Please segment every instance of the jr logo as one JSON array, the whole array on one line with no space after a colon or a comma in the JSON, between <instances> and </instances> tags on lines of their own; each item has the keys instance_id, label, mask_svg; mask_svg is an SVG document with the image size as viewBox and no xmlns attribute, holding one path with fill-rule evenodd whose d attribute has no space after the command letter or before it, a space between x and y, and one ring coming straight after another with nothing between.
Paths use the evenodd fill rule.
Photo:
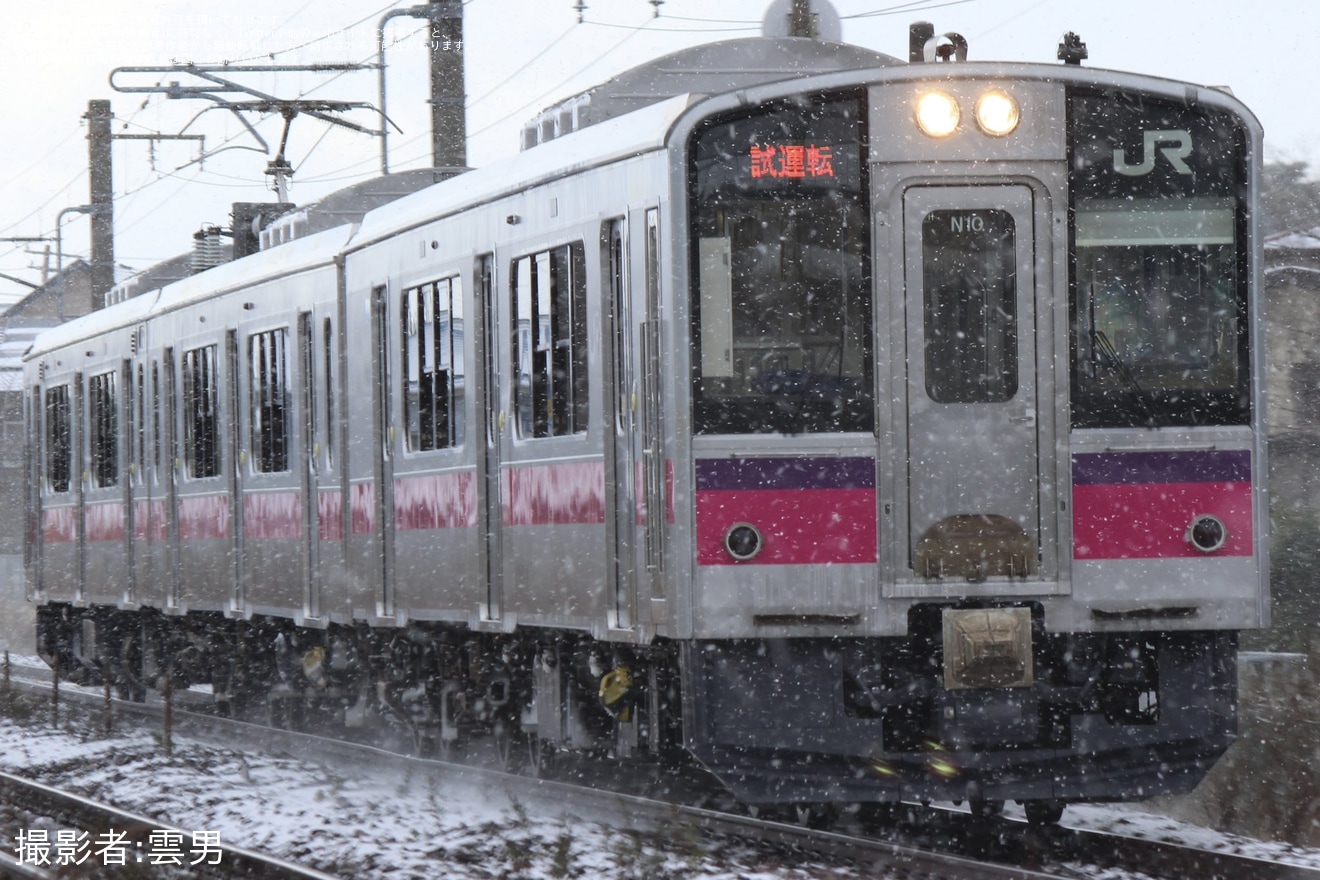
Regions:
<instances>
[{"instance_id":1,"label":"jr logo","mask_svg":"<svg viewBox=\"0 0 1320 880\"><path fill-rule=\"evenodd\" d=\"M1167 145L1159 148L1158 152L1163 153L1178 173L1189 175L1193 173L1184 160L1193 151L1190 133L1185 130L1144 131L1142 163L1134 165L1128 164L1125 150L1117 149L1113 150L1114 168L1118 173L1127 176L1142 176L1150 173L1154 168L1158 143Z\"/></svg>"}]
</instances>

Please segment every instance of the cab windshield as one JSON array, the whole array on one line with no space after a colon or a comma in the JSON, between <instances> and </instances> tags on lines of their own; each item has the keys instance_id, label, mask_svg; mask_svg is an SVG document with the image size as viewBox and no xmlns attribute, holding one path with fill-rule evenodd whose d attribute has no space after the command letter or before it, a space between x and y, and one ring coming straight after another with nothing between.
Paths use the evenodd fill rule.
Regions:
<instances>
[{"instance_id":1,"label":"cab windshield","mask_svg":"<svg viewBox=\"0 0 1320 880\"><path fill-rule=\"evenodd\" d=\"M1075 95L1069 104L1074 157L1070 186L1073 201L1072 416L1075 427L1228 425L1248 423L1250 417L1244 232L1244 214L1237 195L1244 183L1243 136L1228 115L1120 95Z\"/></svg>"},{"instance_id":2,"label":"cab windshield","mask_svg":"<svg viewBox=\"0 0 1320 880\"><path fill-rule=\"evenodd\" d=\"M717 121L696 134L691 151L692 245L696 279L693 304L695 430L700 433L872 431L873 427L871 316L867 246L869 239L861 145L862 101L833 99L788 106L758 115Z\"/></svg>"}]
</instances>

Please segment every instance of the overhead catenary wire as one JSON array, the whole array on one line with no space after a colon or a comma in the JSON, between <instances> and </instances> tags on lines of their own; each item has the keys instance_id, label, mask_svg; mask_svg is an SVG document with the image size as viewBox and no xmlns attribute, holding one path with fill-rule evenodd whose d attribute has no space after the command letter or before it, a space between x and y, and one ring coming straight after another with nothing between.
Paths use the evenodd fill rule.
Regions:
<instances>
[{"instance_id":1,"label":"overhead catenary wire","mask_svg":"<svg viewBox=\"0 0 1320 880\"><path fill-rule=\"evenodd\" d=\"M942 0L942 2L929 2L929 0L912 0L912 2L906 3L866 12L840 16L840 20L852 20L901 14L905 15L932 9L959 5L978 1L976 0Z\"/></svg>"},{"instance_id":2,"label":"overhead catenary wire","mask_svg":"<svg viewBox=\"0 0 1320 880\"><path fill-rule=\"evenodd\" d=\"M540 106L548 98L556 94L568 83L585 73L639 34L646 30L655 19L649 18L641 25L637 26L590 62L573 74L547 89L535 98L525 102L516 109L475 131L469 131L468 137L475 137L503 123L519 114L525 113L531 108Z\"/></svg>"},{"instance_id":3,"label":"overhead catenary wire","mask_svg":"<svg viewBox=\"0 0 1320 880\"><path fill-rule=\"evenodd\" d=\"M570 75L514 109L469 131L469 137L478 137L554 97L564 85L592 69L644 31L656 33L735 33L755 30L760 24L754 19L662 14L660 23L648 15L647 20L639 26L616 22L587 20L586 24L599 28L623 30L628 32ZM163 173L117 195L123 202L120 216L129 221L120 230L130 230L143 221L135 197L169 181L188 180L190 184L218 188L259 187L263 182L263 175L255 170L250 178L224 175L210 168L186 178L176 172ZM383 4L357 19L325 33L269 52L256 53L227 62L236 64L279 56L317 45L374 22L382 14L401 5L405 0ZM467 100L467 109L479 108L551 54L565 49L571 25L497 82ZM965 4L974 0L915 0L842 16L855 20ZM343 182L363 176L347 172L373 164L374 156L299 178L301 183L312 184ZM76 185L81 173L39 206L4 228L6 232L25 223ZM148 130L136 121L144 110L163 104L163 99L147 98L121 125ZM297 19L314 4L307 0L267 33L274 33ZM302 158L298 169L305 169L313 151L323 147L329 134L322 132ZM342 71L304 90L300 96L320 92L344 75ZM428 136L424 133L400 143L400 148L414 146ZM15 179L42 161L36 160L8 180ZM421 27L398 40L407 41L427 28ZM60 146L70 140L76 129L60 140ZM665 26L676 23L692 23L694 27ZM463 6L470 6L474 0L464 0Z\"/></svg>"}]
</instances>

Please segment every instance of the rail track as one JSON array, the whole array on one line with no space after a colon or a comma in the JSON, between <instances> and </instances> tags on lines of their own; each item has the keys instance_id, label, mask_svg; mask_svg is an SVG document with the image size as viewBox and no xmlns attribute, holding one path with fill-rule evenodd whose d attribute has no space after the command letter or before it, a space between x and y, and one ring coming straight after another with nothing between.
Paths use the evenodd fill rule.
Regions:
<instances>
[{"instance_id":1,"label":"rail track","mask_svg":"<svg viewBox=\"0 0 1320 880\"><path fill-rule=\"evenodd\" d=\"M1090 830L1061 827L1039 830L1010 819L976 820L966 814L912 806L907 811L916 821L899 821L881 828L863 826L856 816L845 817L834 830L821 830L737 813L703 804L703 792L677 784L649 785L668 789L665 799L601 787L596 779L590 788L558 779L510 774L501 770L414 757L378 747L217 717L205 711L204 695L188 692L172 708L173 724L190 738L226 748L281 752L316 764L332 760L351 766L366 760L405 768L407 772L465 779L480 786L505 790L527 807L557 815L567 810L576 818L643 833L668 835L680 828L712 838L751 842L762 847L856 865L869 876L934 877L950 879L1091 877L1099 867L1134 872L1147 877L1210 880L1320 880L1320 869ZM113 701L115 716L162 724L167 709L155 699L145 703ZM89 724L95 724L102 697L87 689L61 687L60 700L84 706ZM50 689L49 675L32 668L14 667L10 686L30 691ZM250 876L330 877L313 871L305 874L255 874ZM6 781L0 776L0 797L9 797ZM248 854L234 850L233 864Z\"/></svg>"},{"instance_id":2,"label":"rail track","mask_svg":"<svg viewBox=\"0 0 1320 880\"><path fill-rule=\"evenodd\" d=\"M274 856L215 840L198 840L196 833L16 775L0 772L0 799L37 816L48 818L74 831L65 845L64 865L111 868L119 866L154 869L156 873L147 876L214 878L244 877L254 880L340 880L333 875ZM62 856L56 853L57 840L43 836L40 845L27 841L26 846L42 845L44 854L39 859L31 848L14 858L14 876L59 876L51 873L17 873L45 865L59 866ZM0 869L11 871L9 865L0 865Z\"/></svg>"}]
</instances>

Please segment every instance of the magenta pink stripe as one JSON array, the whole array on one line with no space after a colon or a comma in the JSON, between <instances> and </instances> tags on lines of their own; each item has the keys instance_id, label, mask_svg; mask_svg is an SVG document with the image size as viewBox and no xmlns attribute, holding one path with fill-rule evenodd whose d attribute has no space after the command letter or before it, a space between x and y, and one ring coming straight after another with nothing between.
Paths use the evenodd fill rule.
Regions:
<instances>
[{"instance_id":1,"label":"magenta pink stripe","mask_svg":"<svg viewBox=\"0 0 1320 880\"><path fill-rule=\"evenodd\" d=\"M318 492L318 523L319 539L325 541L340 541L343 537L342 513L343 509L343 497L340 491L331 490Z\"/></svg>"},{"instance_id":2,"label":"magenta pink stripe","mask_svg":"<svg viewBox=\"0 0 1320 880\"><path fill-rule=\"evenodd\" d=\"M141 541L165 541L168 536L168 521L166 517L166 502L162 500L140 500L134 502L134 539Z\"/></svg>"},{"instance_id":3,"label":"magenta pink stripe","mask_svg":"<svg viewBox=\"0 0 1320 880\"><path fill-rule=\"evenodd\" d=\"M244 496L244 509L243 532L245 538L259 540L299 540L302 535L302 513L299 492L277 492L272 493L249 494Z\"/></svg>"},{"instance_id":4,"label":"magenta pink stripe","mask_svg":"<svg viewBox=\"0 0 1320 880\"><path fill-rule=\"evenodd\" d=\"M849 563L875 563L878 559L876 493L874 489L798 489L794 490L726 490L698 491L696 502L698 563L704 565L751 564L771 565ZM764 539L764 549L754 559L740 563L728 554L723 545L728 530L736 523L747 523L757 527Z\"/></svg>"},{"instance_id":5,"label":"magenta pink stripe","mask_svg":"<svg viewBox=\"0 0 1320 880\"><path fill-rule=\"evenodd\" d=\"M512 526L588 524L603 524L605 519L604 467L602 462L580 462L576 463L509 468L502 473L503 523Z\"/></svg>"},{"instance_id":6,"label":"magenta pink stripe","mask_svg":"<svg viewBox=\"0 0 1320 880\"><path fill-rule=\"evenodd\" d=\"M91 542L122 541L125 534L125 512L122 502L87 503L85 510L85 525L87 540Z\"/></svg>"},{"instance_id":7,"label":"magenta pink stripe","mask_svg":"<svg viewBox=\"0 0 1320 880\"><path fill-rule=\"evenodd\" d=\"M42 542L49 544L75 542L77 532L77 518L75 508L59 507L57 508L43 508L42 513Z\"/></svg>"},{"instance_id":8,"label":"magenta pink stripe","mask_svg":"<svg viewBox=\"0 0 1320 880\"><path fill-rule=\"evenodd\" d=\"M1073 486L1074 558L1085 559L1186 558L1204 556L1185 539L1187 528L1197 516L1208 514L1220 518L1227 530L1227 542L1214 556L1252 556L1253 526L1251 484L1246 482L1207 483L1094 484Z\"/></svg>"},{"instance_id":9,"label":"magenta pink stripe","mask_svg":"<svg viewBox=\"0 0 1320 880\"><path fill-rule=\"evenodd\" d=\"M374 534L376 514L375 487L374 483L358 483L350 486L350 511L352 534L358 535Z\"/></svg>"},{"instance_id":10,"label":"magenta pink stripe","mask_svg":"<svg viewBox=\"0 0 1320 880\"><path fill-rule=\"evenodd\" d=\"M231 535L231 516L230 495L208 495L181 497L178 504L179 534L181 541L200 540L215 540L228 539Z\"/></svg>"},{"instance_id":11,"label":"magenta pink stripe","mask_svg":"<svg viewBox=\"0 0 1320 880\"><path fill-rule=\"evenodd\" d=\"M401 478L394 482L395 523L399 530L422 530L446 528L474 528L477 524L477 497L475 475L472 471Z\"/></svg>"}]
</instances>

